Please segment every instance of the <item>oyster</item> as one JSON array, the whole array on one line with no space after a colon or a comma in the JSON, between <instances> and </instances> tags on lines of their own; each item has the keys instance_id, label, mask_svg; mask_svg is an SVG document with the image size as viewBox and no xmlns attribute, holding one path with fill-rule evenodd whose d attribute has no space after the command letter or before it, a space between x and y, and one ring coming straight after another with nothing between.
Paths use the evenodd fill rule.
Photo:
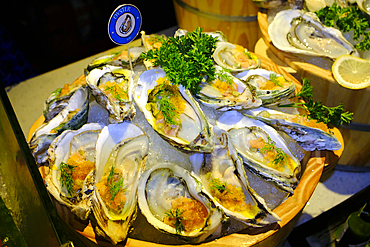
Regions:
<instances>
[{"instance_id":1,"label":"oyster","mask_svg":"<svg viewBox=\"0 0 370 247\"><path fill-rule=\"evenodd\" d=\"M85 76L83 75L70 84L66 84L61 88L56 89L47 99L44 104L43 116L44 116L46 122L50 121L53 118L64 108L68 105L68 102L70 98L77 89L83 85L86 84Z\"/></svg>"},{"instance_id":2,"label":"oyster","mask_svg":"<svg viewBox=\"0 0 370 247\"><path fill-rule=\"evenodd\" d=\"M301 171L301 166L299 161L290 150L282 137L273 128L262 122L243 115L235 111L230 111L225 113L218 119L217 124L218 127L228 132L232 144L243 161L245 167L253 173L266 179L272 182L277 186L291 193L298 183Z\"/></svg>"},{"instance_id":3,"label":"oyster","mask_svg":"<svg viewBox=\"0 0 370 247\"><path fill-rule=\"evenodd\" d=\"M130 57L133 66L141 61L140 57L141 53L145 51L145 47L131 47L129 48L130 56L129 58L127 49L107 55L102 56L94 59L91 63L88 64L84 71L87 76L93 69L100 68L107 65L116 66L121 66L121 67L129 69L130 68Z\"/></svg>"},{"instance_id":4,"label":"oyster","mask_svg":"<svg viewBox=\"0 0 370 247\"><path fill-rule=\"evenodd\" d=\"M237 45L227 42L216 42L216 48L213 54L213 58L216 63L220 66L233 72L238 72L259 67L261 62L259 58L254 54L253 54L246 49L239 45Z\"/></svg>"},{"instance_id":5,"label":"oyster","mask_svg":"<svg viewBox=\"0 0 370 247\"><path fill-rule=\"evenodd\" d=\"M123 69L122 67L110 66L108 65L100 68L92 70L86 78L87 83L93 94L97 102L101 105L106 108L109 113L109 119L110 123L119 123L126 119L132 119L135 114L135 109L132 100L132 94L134 89L133 74L132 70Z\"/></svg>"},{"instance_id":6,"label":"oyster","mask_svg":"<svg viewBox=\"0 0 370 247\"><path fill-rule=\"evenodd\" d=\"M167 163L160 163L145 171L140 180L138 191L138 204L141 211L149 223L159 230L177 238L192 243L198 243L203 241L212 234L218 234L223 216L221 210L212 203L207 196L202 191L202 183L190 174L192 173L173 163Z\"/></svg>"},{"instance_id":7,"label":"oyster","mask_svg":"<svg viewBox=\"0 0 370 247\"><path fill-rule=\"evenodd\" d=\"M148 153L149 145L149 140L146 134L136 125L128 122L124 122L119 124L111 124L103 128L98 137L96 144L96 181L94 193L91 198L92 202L92 210L101 231L97 232L115 244L126 239L128 232L133 220L136 218L137 207L136 200L138 183L145 166L145 161Z\"/></svg>"},{"instance_id":8,"label":"oyster","mask_svg":"<svg viewBox=\"0 0 370 247\"><path fill-rule=\"evenodd\" d=\"M227 134L223 132L220 140L217 139L214 151L210 154L195 154L190 157L193 167L193 171L200 179L202 183L206 194L210 196L215 204L222 209L226 215L242 223L246 226L260 227L277 222L281 219L268 208L263 198L258 195L249 185L248 179L242 165L242 163L231 143Z\"/></svg>"},{"instance_id":9,"label":"oyster","mask_svg":"<svg viewBox=\"0 0 370 247\"><path fill-rule=\"evenodd\" d=\"M236 77L244 81L251 86L251 87L256 93L256 97L262 100L262 105L267 105L276 104L290 96L296 89L296 85L291 81L286 80L283 75L280 75L272 71L267 70L263 69L254 69L250 70L244 71L236 75Z\"/></svg>"},{"instance_id":10,"label":"oyster","mask_svg":"<svg viewBox=\"0 0 370 247\"><path fill-rule=\"evenodd\" d=\"M144 113L145 117L149 123L158 134L172 145L184 150L192 151L209 152L213 151L213 143L211 139L211 131L205 116L198 104L194 99L189 91L182 86L173 85L166 79L166 75L163 69L152 69L142 73L139 78L138 85L135 91L134 96L135 101L140 110Z\"/></svg>"},{"instance_id":11,"label":"oyster","mask_svg":"<svg viewBox=\"0 0 370 247\"><path fill-rule=\"evenodd\" d=\"M218 110L224 111L232 109L246 109L260 106L262 102L247 85L240 80L229 73L225 71L221 67L216 65L216 78L214 81L208 82L203 81L200 85L201 88L199 93L196 96L203 104Z\"/></svg>"},{"instance_id":12,"label":"oyster","mask_svg":"<svg viewBox=\"0 0 370 247\"><path fill-rule=\"evenodd\" d=\"M370 1L368 0L357 0L355 1L361 10L367 14L370 15Z\"/></svg>"},{"instance_id":13,"label":"oyster","mask_svg":"<svg viewBox=\"0 0 370 247\"><path fill-rule=\"evenodd\" d=\"M357 56L359 56L357 51L343 36L339 30L332 27L327 27L323 25L315 14L310 12L306 12L302 10L290 10L284 10L279 12L269 26L268 29L269 36L274 46L281 50L288 52L304 54L314 56L322 56L330 58L334 60L341 55L346 54Z\"/></svg>"},{"instance_id":14,"label":"oyster","mask_svg":"<svg viewBox=\"0 0 370 247\"><path fill-rule=\"evenodd\" d=\"M87 122L88 117L89 105L89 92L86 86L82 86L74 92L69 101L67 106L53 118L48 122L43 124L35 130L28 144L33 155L37 163L41 164L47 161L47 156L46 154L49 146L55 138L61 134L64 130L71 129L73 130L78 129Z\"/></svg>"},{"instance_id":15,"label":"oyster","mask_svg":"<svg viewBox=\"0 0 370 247\"><path fill-rule=\"evenodd\" d=\"M84 124L79 130L66 130L52 142L48 150L49 172L45 177L46 187L51 195L60 203L70 208L72 213L76 214L81 220L86 220L90 212L91 201L90 200L94 186L95 178L95 146L98 135L103 126L96 123Z\"/></svg>"},{"instance_id":16,"label":"oyster","mask_svg":"<svg viewBox=\"0 0 370 247\"><path fill-rule=\"evenodd\" d=\"M259 108L247 111L245 113L251 116L272 126L276 129L283 131L295 140L303 149L307 151L322 150L337 150L341 148L341 144L335 136L328 128L325 123L319 123L314 120L308 120L307 117L282 112L261 107Z\"/></svg>"},{"instance_id":17,"label":"oyster","mask_svg":"<svg viewBox=\"0 0 370 247\"><path fill-rule=\"evenodd\" d=\"M146 31L141 31L141 40L144 47L145 52L149 52L147 51L152 50L159 49L162 45L162 40L160 39L164 39L168 38L164 35L160 35L154 34L148 35L144 32ZM143 62L146 68L149 69L153 68L154 66L152 62L144 59L144 61Z\"/></svg>"}]
</instances>

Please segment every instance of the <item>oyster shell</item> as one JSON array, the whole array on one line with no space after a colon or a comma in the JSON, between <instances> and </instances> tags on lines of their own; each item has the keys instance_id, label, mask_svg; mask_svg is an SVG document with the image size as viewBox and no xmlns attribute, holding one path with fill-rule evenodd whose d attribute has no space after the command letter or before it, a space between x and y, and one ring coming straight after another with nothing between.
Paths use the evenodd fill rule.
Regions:
<instances>
[{"instance_id":1,"label":"oyster shell","mask_svg":"<svg viewBox=\"0 0 370 247\"><path fill-rule=\"evenodd\" d=\"M134 94L134 99L140 110L144 113L145 117L149 123L158 134L172 145L184 150L192 151L209 152L213 150L213 143L211 139L211 131L205 116L198 104L194 99L189 91L182 86L172 85L166 79L166 75L163 69L152 69L142 73L139 78L138 85ZM168 104L165 112L163 113L161 106ZM158 102L162 99L166 100L161 104ZM166 115L169 114L175 114L175 110L178 115ZM169 118L166 121L165 117Z\"/></svg>"},{"instance_id":2,"label":"oyster shell","mask_svg":"<svg viewBox=\"0 0 370 247\"><path fill-rule=\"evenodd\" d=\"M248 179L242 166L242 162L238 156L235 149L230 142L227 133L223 132L220 140L217 139L214 151L210 154L195 154L190 157L193 165L193 171L200 179L204 188L204 192L210 196L215 204L222 209L226 215L242 223L246 226L260 227L277 222L281 219L268 208L263 198L258 195L249 185Z\"/></svg>"},{"instance_id":3,"label":"oyster shell","mask_svg":"<svg viewBox=\"0 0 370 247\"><path fill-rule=\"evenodd\" d=\"M96 144L96 181L94 193L91 198L92 202L92 210L101 231L96 231L115 244L126 239L128 232L133 220L136 218L137 207L136 200L138 183L145 166L145 161L148 153L149 145L149 140L145 133L136 125L128 122L124 122L119 124L111 124L103 128L98 137Z\"/></svg>"},{"instance_id":4,"label":"oyster shell","mask_svg":"<svg viewBox=\"0 0 370 247\"><path fill-rule=\"evenodd\" d=\"M290 114L266 108L259 108L247 111L245 113L251 116L272 126L276 129L283 131L295 140L303 149L307 151L322 150L337 150L341 148L341 144L332 132L330 131L324 123L319 124L312 120L310 121L305 117L298 115Z\"/></svg>"},{"instance_id":5,"label":"oyster shell","mask_svg":"<svg viewBox=\"0 0 370 247\"><path fill-rule=\"evenodd\" d=\"M90 199L94 187L95 179L95 146L98 135L103 126L96 123L84 124L79 130L66 130L52 142L48 150L49 172L45 177L46 187L51 195L60 203L70 208L72 213L76 214L81 220L86 220L90 212L91 203Z\"/></svg>"},{"instance_id":6,"label":"oyster shell","mask_svg":"<svg viewBox=\"0 0 370 247\"><path fill-rule=\"evenodd\" d=\"M357 0L355 1L361 10L367 14L370 15L370 1L368 0Z\"/></svg>"},{"instance_id":7,"label":"oyster shell","mask_svg":"<svg viewBox=\"0 0 370 247\"><path fill-rule=\"evenodd\" d=\"M83 75L70 84L65 84L63 88L59 88L53 92L52 93L47 99L44 104L43 116L44 116L46 122L50 121L53 118L64 108L68 105L68 102L70 98L77 89L83 85L86 84L85 76Z\"/></svg>"},{"instance_id":8,"label":"oyster shell","mask_svg":"<svg viewBox=\"0 0 370 247\"><path fill-rule=\"evenodd\" d=\"M289 52L309 55L314 56L321 56L328 57L334 60L341 55L346 54L350 54L355 56L359 56L357 51L343 36L339 30L331 27L327 27L323 25L315 14L310 12L306 12L302 10L284 10L279 12L271 23L268 28L268 32L272 42L278 49Z\"/></svg>"},{"instance_id":9,"label":"oyster shell","mask_svg":"<svg viewBox=\"0 0 370 247\"><path fill-rule=\"evenodd\" d=\"M108 65L101 68L92 70L86 78L87 83L93 94L97 102L101 105L106 108L109 113L109 123L119 123L126 119L132 119L135 114L135 109L133 105L132 96L134 88L133 73L131 70L123 69L122 67L110 66Z\"/></svg>"},{"instance_id":10,"label":"oyster shell","mask_svg":"<svg viewBox=\"0 0 370 247\"><path fill-rule=\"evenodd\" d=\"M127 49L121 51L95 58L92 62L88 64L84 71L85 75L87 76L93 69L100 68L107 65L116 66L120 66L123 68L130 69L130 62ZM133 66L141 61L140 57L141 53L145 51L145 47L131 47L129 48L131 59L131 63L132 61Z\"/></svg>"},{"instance_id":11,"label":"oyster shell","mask_svg":"<svg viewBox=\"0 0 370 247\"><path fill-rule=\"evenodd\" d=\"M262 105L269 105L276 104L285 99L289 97L296 89L296 85L291 81L286 80L283 75L278 74L272 71L267 70L263 69L255 69L251 70L247 70L237 74L236 77L244 81L251 86L251 87L256 93L256 97L262 100Z\"/></svg>"},{"instance_id":12,"label":"oyster shell","mask_svg":"<svg viewBox=\"0 0 370 247\"><path fill-rule=\"evenodd\" d=\"M207 195L202 192L202 185L200 181L193 176L190 172L179 166L173 163L159 163L144 172L140 180L138 192L138 204L142 213L146 218L149 223L159 230L168 234L178 239L193 243L198 243L203 241L212 234L218 234L223 216L221 211L218 207L214 207Z\"/></svg>"},{"instance_id":13,"label":"oyster shell","mask_svg":"<svg viewBox=\"0 0 370 247\"><path fill-rule=\"evenodd\" d=\"M73 130L78 129L87 122L88 117L89 105L89 93L88 89L84 85L77 90L73 94L70 99L67 106L52 119L48 123L43 123L40 127L36 129L28 143L31 151L37 163L41 164L47 161L47 156L46 154L49 146L55 138L61 134L64 130L71 129Z\"/></svg>"},{"instance_id":14,"label":"oyster shell","mask_svg":"<svg viewBox=\"0 0 370 247\"><path fill-rule=\"evenodd\" d=\"M199 93L195 96L205 105L214 108L218 110L224 111L232 109L246 109L260 106L262 102L247 85L240 80L229 73L225 71L219 66L215 65L216 71L216 79L211 82L207 82L203 81L200 85L201 88Z\"/></svg>"},{"instance_id":15,"label":"oyster shell","mask_svg":"<svg viewBox=\"0 0 370 247\"><path fill-rule=\"evenodd\" d=\"M161 39L165 39L168 38L164 35L151 34L149 35L146 34L145 31L141 31L141 41L144 47L145 52L149 52L147 51L152 50L158 49L162 46L162 42ZM152 62L144 59L144 61L143 62L146 68L149 69L153 68L154 66Z\"/></svg>"},{"instance_id":16,"label":"oyster shell","mask_svg":"<svg viewBox=\"0 0 370 247\"><path fill-rule=\"evenodd\" d=\"M261 63L260 59L255 55L251 53L245 48L239 45L237 45L227 42L216 42L216 48L213 54L213 58L216 63L220 66L229 70L232 72L238 72L250 69L258 68Z\"/></svg>"},{"instance_id":17,"label":"oyster shell","mask_svg":"<svg viewBox=\"0 0 370 247\"><path fill-rule=\"evenodd\" d=\"M277 186L291 193L298 183L301 171L301 166L299 161L291 151L282 137L271 127L258 120L253 119L235 111L230 111L225 113L217 120L217 126L222 129L228 132L231 142L244 163L245 167L255 174L264 178L272 182Z\"/></svg>"}]
</instances>

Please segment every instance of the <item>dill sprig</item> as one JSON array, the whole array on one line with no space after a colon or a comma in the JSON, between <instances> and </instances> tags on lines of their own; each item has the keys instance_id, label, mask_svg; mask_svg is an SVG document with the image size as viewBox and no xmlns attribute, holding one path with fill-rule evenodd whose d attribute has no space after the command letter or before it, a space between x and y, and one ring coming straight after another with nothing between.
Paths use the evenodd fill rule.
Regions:
<instances>
[{"instance_id":1,"label":"dill sprig","mask_svg":"<svg viewBox=\"0 0 370 247\"><path fill-rule=\"evenodd\" d=\"M185 228L183 224L183 220L184 220L182 215L183 211L178 208L174 209L169 211L165 213L167 217L171 219L175 219L175 223L174 225L177 234L181 234L181 232L185 230Z\"/></svg>"},{"instance_id":2,"label":"dill sprig","mask_svg":"<svg viewBox=\"0 0 370 247\"><path fill-rule=\"evenodd\" d=\"M161 111L163 115L164 119L165 122L172 125L179 125L180 123L180 114L178 113L178 109L175 106L170 100L171 97L174 96L167 88L165 83L161 84L160 84L154 98L153 97L153 101L158 103Z\"/></svg>"},{"instance_id":3,"label":"dill sprig","mask_svg":"<svg viewBox=\"0 0 370 247\"><path fill-rule=\"evenodd\" d=\"M67 191L70 196L73 196L74 194L74 190L73 185L74 183L72 177L72 173L74 170L75 166L67 164L68 163L61 162L60 167L61 175L61 179L62 187L66 186Z\"/></svg>"},{"instance_id":4,"label":"dill sprig","mask_svg":"<svg viewBox=\"0 0 370 247\"><path fill-rule=\"evenodd\" d=\"M275 73L271 73L269 77L270 81L274 83L276 86L283 87L283 84L278 81L277 79L279 76Z\"/></svg>"},{"instance_id":5,"label":"dill sprig","mask_svg":"<svg viewBox=\"0 0 370 247\"><path fill-rule=\"evenodd\" d=\"M271 162L275 165L283 164L287 162L288 161L288 157L285 153L281 148L276 147L276 143L267 135L268 142L265 142L265 145L259 150L261 153L276 152L276 156L275 156L273 161Z\"/></svg>"},{"instance_id":6,"label":"dill sprig","mask_svg":"<svg viewBox=\"0 0 370 247\"><path fill-rule=\"evenodd\" d=\"M216 74L219 80L223 81L221 82L226 82L230 87L231 89L232 87L233 81L233 77L229 74L227 74L231 71L230 70L223 68L218 72Z\"/></svg>"},{"instance_id":7,"label":"dill sprig","mask_svg":"<svg viewBox=\"0 0 370 247\"><path fill-rule=\"evenodd\" d=\"M210 189L217 190L221 193L224 193L222 192L226 191L231 194L233 193L227 188L227 184L226 182L222 182L219 178L213 178L210 183Z\"/></svg>"},{"instance_id":8,"label":"dill sprig","mask_svg":"<svg viewBox=\"0 0 370 247\"><path fill-rule=\"evenodd\" d=\"M110 172L107 179L107 184L110 189L110 198L112 203L115 197L122 188L123 186L124 179L122 176L118 181L114 182L113 180L114 174L115 176L114 170L114 166L112 165Z\"/></svg>"},{"instance_id":9,"label":"dill sprig","mask_svg":"<svg viewBox=\"0 0 370 247\"><path fill-rule=\"evenodd\" d=\"M114 85L116 86L107 87L103 90L105 91L109 91L115 99L116 99L120 102L124 102L125 101L121 96L117 90L118 85ZM122 89L123 93L127 95L127 91L126 91Z\"/></svg>"}]
</instances>

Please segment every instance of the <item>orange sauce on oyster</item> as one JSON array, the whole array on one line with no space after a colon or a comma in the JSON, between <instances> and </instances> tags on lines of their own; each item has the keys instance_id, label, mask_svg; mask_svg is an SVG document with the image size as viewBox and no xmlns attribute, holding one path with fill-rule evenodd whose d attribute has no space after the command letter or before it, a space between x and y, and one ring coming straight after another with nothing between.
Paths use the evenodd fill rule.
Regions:
<instances>
[{"instance_id":1,"label":"orange sauce on oyster","mask_svg":"<svg viewBox=\"0 0 370 247\"><path fill-rule=\"evenodd\" d=\"M77 87L79 87L85 84L86 84L86 79L85 81L86 76L81 76L81 77L74 81L73 83L69 84L65 84L62 89L59 95L60 96L66 95L68 93L73 89Z\"/></svg>"},{"instance_id":2,"label":"orange sauce on oyster","mask_svg":"<svg viewBox=\"0 0 370 247\"><path fill-rule=\"evenodd\" d=\"M108 81L108 82L99 86L100 89L105 92L105 93L111 101L116 101L123 102L128 100L128 92L126 91L120 86L117 83Z\"/></svg>"},{"instance_id":3,"label":"orange sauce on oyster","mask_svg":"<svg viewBox=\"0 0 370 247\"><path fill-rule=\"evenodd\" d=\"M80 148L68 158L67 163L68 164L74 166L74 170L72 172L72 176L73 182L74 180L73 187L74 191L77 191L83 187L83 183L86 177L94 168L94 162L87 160L86 154L82 147Z\"/></svg>"},{"instance_id":4,"label":"orange sauce on oyster","mask_svg":"<svg viewBox=\"0 0 370 247\"><path fill-rule=\"evenodd\" d=\"M239 95L238 89L238 85L234 82L232 82L231 86L230 84L224 81L217 79L213 84L213 86L217 88L223 95L224 96L230 95L235 96Z\"/></svg>"}]
</instances>

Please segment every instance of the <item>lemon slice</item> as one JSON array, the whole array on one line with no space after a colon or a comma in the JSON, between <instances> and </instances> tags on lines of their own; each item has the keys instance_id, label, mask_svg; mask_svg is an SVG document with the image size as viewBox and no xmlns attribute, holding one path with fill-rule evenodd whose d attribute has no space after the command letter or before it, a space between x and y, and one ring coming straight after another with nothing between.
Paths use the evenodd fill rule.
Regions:
<instances>
[{"instance_id":1,"label":"lemon slice","mask_svg":"<svg viewBox=\"0 0 370 247\"><path fill-rule=\"evenodd\" d=\"M339 84L344 87L352 89L362 89L370 86L370 60L364 59L349 55L340 55L335 61L332 66L332 72L334 77Z\"/></svg>"}]
</instances>

